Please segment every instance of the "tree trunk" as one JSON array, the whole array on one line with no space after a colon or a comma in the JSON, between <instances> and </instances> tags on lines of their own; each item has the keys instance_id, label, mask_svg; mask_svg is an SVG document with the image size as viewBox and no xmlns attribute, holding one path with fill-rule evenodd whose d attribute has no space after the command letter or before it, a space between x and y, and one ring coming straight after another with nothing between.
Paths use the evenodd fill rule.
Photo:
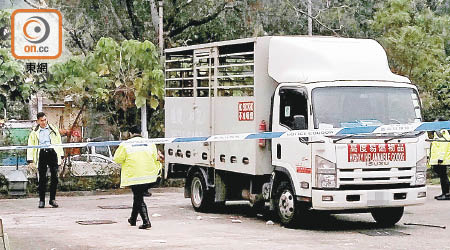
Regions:
<instances>
[{"instance_id":1,"label":"tree trunk","mask_svg":"<svg viewBox=\"0 0 450 250\"><path fill-rule=\"evenodd\" d=\"M160 33L159 32L159 17L157 7L155 0L149 0L150 2L150 7L152 23L153 26L156 34Z\"/></svg>"},{"instance_id":2,"label":"tree trunk","mask_svg":"<svg viewBox=\"0 0 450 250\"><path fill-rule=\"evenodd\" d=\"M126 39L128 40L129 39L128 34L127 36L125 29L124 31L123 25L120 19L117 14L115 9L111 1L112 0L107 0L108 8L109 8L112 15L115 21L120 34Z\"/></svg>"},{"instance_id":3,"label":"tree trunk","mask_svg":"<svg viewBox=\"0 0 450 250\"><path fill-rule=\"evenodd\" d=\"M126 0L126 4L128 15L131 21L134 39L139 40L140 40L140 34L142 34L138 31L143 28L140 26L139 21L135 15L134 10L133 1L131 0Z\"/></svg>"},{"instance_id":4,"label":"tree trunk","mask_svg":"<svg viewBox=\"0 0 450 250\"><path fill-rule=\"evenodd\" d=\"M72 133L74 129L76 124L78 124L78 121L86 105L85 102L80 109L80 110L77 115L77 116L74 121L71 127L68 135L67 136L67 143L69 143L72 135ZM67 164L67 158L69 157L64 156L64 162L63 167L61 171L60 176L61 178L64 177ZM70 158L70 153L68 155Z\"/></svg>"}]
</instances>

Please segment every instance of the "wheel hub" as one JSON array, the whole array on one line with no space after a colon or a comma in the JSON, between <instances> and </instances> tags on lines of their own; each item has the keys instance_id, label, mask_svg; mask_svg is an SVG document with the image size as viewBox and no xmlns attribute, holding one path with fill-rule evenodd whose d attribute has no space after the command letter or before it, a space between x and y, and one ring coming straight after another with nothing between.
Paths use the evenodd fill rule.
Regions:
<instances>
[{"instance_id":1,"label":"wheel hub","mask_svg":"<svg viewBox=\"0 0 450 250\"><path fill-rule=\"evenodd\" d=\"M199 179L197 178L195 178L192 184L192 193L194 204L198 207L200 206L203 198L203 192L202 185Z\"/></svg>"},{"instance_id":2,"label":"wheel hub","mask_svg":"<svg viewBox=\"0 0 450 250\"><path fill-rule=\"evenodd\" d=\"M279 201L279 209L281 216L283 216L285 218L289 218L293 216L295 206L294 202L294 198L292 194L289 190L285 190L281 195Z\"/></svg>"}]
</instances>

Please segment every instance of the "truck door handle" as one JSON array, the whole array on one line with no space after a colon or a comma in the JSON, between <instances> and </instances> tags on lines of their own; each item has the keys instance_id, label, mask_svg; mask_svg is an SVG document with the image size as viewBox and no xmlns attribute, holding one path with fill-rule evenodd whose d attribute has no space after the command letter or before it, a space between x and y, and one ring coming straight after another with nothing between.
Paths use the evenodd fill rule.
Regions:
<instances>
[{"instance_id":1,"label":"truck door handle","mask_svg":"<svg viewBox=\"0 0 450 250\"><path fill-rule=\"evenodd\" d=\"M281 159L281 144L277 144L277 159Z\"/></svg>"}]
</instances>

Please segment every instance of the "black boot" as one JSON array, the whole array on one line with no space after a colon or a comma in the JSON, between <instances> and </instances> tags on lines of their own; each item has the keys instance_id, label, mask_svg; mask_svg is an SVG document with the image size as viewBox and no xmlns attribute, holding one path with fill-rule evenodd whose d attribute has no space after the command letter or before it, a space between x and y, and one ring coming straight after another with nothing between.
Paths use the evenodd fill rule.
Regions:
<instances>
[{"instance_id":1,"label":"black boot","mask_svg":"<svg viewBox=\"0 0 450 250\"><path fill-rule=\"evenodd\" d=\"M139 229L146 229L151 228L151 223L148 215L147 208L146 204L144 203L141 204L141 210L140 208L139 213L143 221L143 223L140 227L139 225Z\"/></svg>"},{"instance_id":2,"label":"black boot","mask_svg":"<svg viewBox=\"0 0 450 250\"><path fill-rule=\"evenodd\" d=\"M129 217L128 221L131 226L136 226L137 217L140 209L140 207L139 207L135 204L133 204L133 206L130 218Z\"/></svg>"},{"instance_id":3,"label":"black boot","mask_svg":"<svg viewBox=\"0 0 450 250\"><path fill-rule=\"evenodd\" d=\"M49 201L49 205L50 205L54 208L58 208L59 206L56 202L55 200L51 200Z\"/></svg>"},{"instance_id":4,"label":"black boot","mask_svg":"<svg viewBox=\"0 0 450 250\"><path fill-rule=\"evenodd\" d=\"M440 197L445 195L443 194L439 194L441 195L434 196L434 199L438 199Z\"/></svg>"},{"instance_id":5,"label":"black boot","mask_svg":"<svg viewBox=\"0 0 450 250\"><path fill-rule=\"evenodd\" d=\"M128 221L131 226L136 226L136 219L129 218Z\"/></svg>"},{"instance_id":6,"label":"black boot","mask_svg":"<svg viewBox=\"0 0 450 250\"><path fill-rule=\"evenodd\" d=\"M441 195L436 197L435 199L438 200L450 200L450 194L443 194Z\"/></svg>"}]
</instances>

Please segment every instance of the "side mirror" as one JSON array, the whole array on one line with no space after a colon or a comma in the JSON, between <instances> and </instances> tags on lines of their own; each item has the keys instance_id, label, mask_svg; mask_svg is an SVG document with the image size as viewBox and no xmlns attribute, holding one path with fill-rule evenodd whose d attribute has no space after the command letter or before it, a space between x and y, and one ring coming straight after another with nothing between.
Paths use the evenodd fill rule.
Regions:
<instances>
[{"instance_id":1,"label":"side mirror","mask_svg":"<svg viewBox=\"0 0 450 250\"><path fill-rule=\"evenodd\" d=\"M305 117L302 115L294 115L293 125L293 129L296 130L301 130L306 129L306 124Z\"/></svg>"}]
</instances>

